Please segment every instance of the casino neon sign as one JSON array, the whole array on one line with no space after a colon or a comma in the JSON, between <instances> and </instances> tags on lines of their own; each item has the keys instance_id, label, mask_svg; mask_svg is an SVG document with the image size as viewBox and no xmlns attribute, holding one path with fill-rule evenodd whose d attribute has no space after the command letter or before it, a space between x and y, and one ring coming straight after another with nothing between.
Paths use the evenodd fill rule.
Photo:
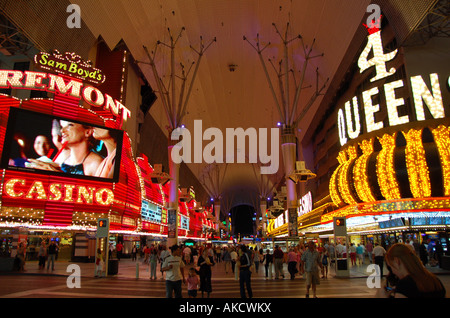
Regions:
<instances>
[{"instance_id":1,"label":"casino neon sign","mask_svg":"<svg viewBox=\"0 0 450 318\"><path fill-rule=\"evenodd\" d=\"M101 107L105 110L111 111L113 115L117 117L121 115L124 121L131 116L131 111L118 101L114 99L108 94L104 94L96 87L89 85L85 85L79 80L42 72L10 70L0 70L0 88L26 89L47 91L51 93L56 93L65 94L80 100L82 99L91 106L97 107ZM43 83L45 79L48 83Z\"/></svg>"},{"instance_id":2,"label":"casino neon sign","mask_svg":"<svg viewBox=\"0 0 450 318\"><path fill-rule=\"evenodd\" d=\"M402 113L401 108L406 106L405 101L403 97L398 97L399 90L406 88L404 80L402 79L386 83L381 87L374 87L362 92L362 103L363 114L360 116L359 112L361 100L360 96L355 96L344 104L344 108L339 108L337 118L340 143L343 147L348 141L348 139L355 139L363 133L361 119L365 120L366 133L368 133L382 129L386 124L382 121L376 121L375 115L381 110L381 103L375 104L373 99L384 93L385 101L384 105L386 108L388 117L387 126L393 126L405 124L411 121L422 121L426 120L424 103L433 119L440 119L445 117L445 110L441 91L439 75L436 73L430 73L428 79L424 78L420 75L412 76L409 79L412 93L415 115ZM374 66L376 75L370 79L370 83L386 78L395 74L396 70L394 67L387 70L386 63L394 59L397 54L397 49L388 53L384 53L380 29L376 27L368 28L369 32L368 40L366 45L359 57L358 64L361 73ZM429 79L431 86L431 90L426 84ZM368 60L370 52L373 52L372 58ZM450 86L450 76L446 79Z\"/></svg>"},{"instance_id":3,"label":"casino neon sign","mask_svg":"<svg viewBox=\"0 0 450 318\"><path fill-rule=\"evenodd\" d=\"M18 178L13 178L6 181L4 185L5 188L4 193L9 197L13 199L22 199L61 202L93 205L95 204L105 206L112 204L114 200L114 194L112 190L107 188L100 188L89 186L88 187L84 186L64 183L52 183L46 188L42 181L34 181L30 184L27 180Z\"/></svg>"}]
</instances>

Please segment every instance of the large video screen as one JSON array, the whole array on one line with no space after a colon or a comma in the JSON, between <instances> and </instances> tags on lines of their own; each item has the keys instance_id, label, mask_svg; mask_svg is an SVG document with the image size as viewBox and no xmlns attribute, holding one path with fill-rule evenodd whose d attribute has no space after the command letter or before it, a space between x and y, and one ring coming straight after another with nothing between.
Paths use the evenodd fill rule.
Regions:
<instances>
[{"instance_id":1,"label":"large video screen","mask_svg":"<svg viewBox=\"0 0 450 318\"><path fill-rule=\"evenodd\" d=\"M123 134L121 130L98 126L94 126L86 123L12 107L10 111L1 161L2 168L63 176L69 176L94 180L116 182L119 176Z\"/></svg>"}]
</instances>

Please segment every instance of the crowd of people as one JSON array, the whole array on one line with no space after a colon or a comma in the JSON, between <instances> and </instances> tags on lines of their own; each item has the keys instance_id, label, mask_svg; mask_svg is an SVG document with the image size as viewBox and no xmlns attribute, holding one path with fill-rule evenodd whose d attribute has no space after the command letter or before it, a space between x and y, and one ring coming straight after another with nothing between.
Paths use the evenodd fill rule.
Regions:
<instances>
[{"instance_id":1,"label":"crowd of people","mask_svg":"<svg viewBox=\"0 0 450 318\"><path fill-rule=\"evenodd\" d=\"M253 297L251 282L252 274L257 274L263 267L265 278L277 280L285 276L285 267L289 275L289 279L294 280L297 276L306 281L306 297L310 297L310 290L313 297L317 297L316 289L322 279L327 279L330 266L339 258L348 258L353 267L365 264L374 264L379 266L381 278L386 277L386 286L376 294L380 297L416 297L420 296L445 297L445 289L441 282L426 267L427 262L422 261L420 257L420 249L416 252L413 244L398 243L390 246L387 250L378 243L356 244L326 244L317 246L315 242L310 241L306 244L300 244L290 247L287 251L283 251L280 246L276 245L274 250L250 247L243 245L221 247L217 246L180 246L176 245L168 249L163 245L144 246L141 250L144 263L150 265L150 279L156 279L157 264L160 265L161 278L166 280L166 294L168 298L181 296L182 284L186 284L189 297L197 297L197 291L201 292L201 297L210 297L213 290L211 280L213 266L222 266L226 273L239 280L240 294L242 298ZM421 280L427 278L430 283L422 284ZM384 275L383 270L386 266L389 274ZM188 268L186 275L184 268Z\"/></svg>"},{"instance_id":2,"label":"crowd of people","mask_svg":"<svg viewBox=\"0 0 450 318\"><path fill-rule=\"evenodd\" d=\"M265 257L255 249L249 248L245 245L224 247L216 246L185 246L174 245L167 249L166 245L162 244L156 245L152 244L143 246L139 251L135 245L132 249L132 259L136 261L139 253L143 258L142 262L149 267L151 281L157 279L157 267L159 263L160 278L166 280L166 298L181 298L182 284L186 284L189 297L195 298L200 290L202 298L205 297L209 298L212 292L212 267L222 263L224 267L226 274L231 273L240 284L240 293L242 298L252 298L253 294L251 284L251 274L259 269L259 262ZM188 268L186 275L184 268Z\"/></svg>"},{"instance_id":3,"label":"crowd of people","mask_svg":"<svg viewBox=\"0 0 450 318\"><path fill-rule=\"evenodd\" d=\"M279 245L275 245L274 250L247 246L243 244L239 245L220 246L202 245L197 246L175 245L168 249L165 243L146 245L139 249L135 245L131 252L132 260L141 262L148 266L151 280L156 280L158 276L166 282L166 298L181 297L183 284L187 287L187 295L195 299L200 291L202 297L210 297L213 290L212 281L213 267L221 266L225 273L239 282L240 294L242 298L253 298L252 282L252 274L276 280L280 278L294 280L298 277L306 282L306 297L309 297L312 289L312 297L317 297L317 287L323 278L327 280L330 266L338 259L349 259L349 263L353 266L367 265L372 264L377 265L377 274L384 282L385 286L377 291L377 297L445 297L446 291L439 279L428 270L430 263L429 259L437 259L440 252L438 244L432 245L430 241L425 241L420 244L414 242L398 243L385 247L377 242L364 244L331 244L317 245L313 240L307 243L289 247L285 252ZM38 254L40 270L45 268L53 270L59 247L54 240L48 242L42 240ZM19 271L25 271L26 253L25 245L21 242L17 248L16 266ZM123 245L120 241L114 250L114 254L119 260L122 256ZM98 251L96 273L101 273L101 251ZM285 277L286 270L290 277ZM384 267L388 270L385 276Z\"/></svg>"},{"instance_id":4,"label":"crowd of people","mask_svg":"<svg viewBox=\"0 0 450 318\"><path fill-rule=\"evenodd\" d=\"M295 279L296 275L306 279L308 289L307 294L309 298L309 288L312 287L314 297L316 297L315 287L320 283L319 273L315 271L315 262L320 269L322 278L328 278L329 266L335 260L334 244L326 244L317 248L315 243L311 242L306 245L302 244L292 247L285 253L277 244L274 250L260 248L243 245L222 247L218 246L176 246L177 263L184 263L176 268L181 272L174 278L178 281L175 295L180 295L181 282L187 282L189 295L194 294L193 287L193 280L198 276L199 289L203 297L209 297L212 291L211 280L211 267L222 263L226 274L233 275L235 279L239 280L241 297L245 298L253 296L251 285L251 275L258 272L263 268L266 279L284 279L284 264L287 264L287 269L291 280ZM157 264L160 265L161 278L164 278L164 272L174 271L164 266L166 258L174 254L173 250L169 251L164 245L151 245L142 247L140 252L144 264L148 264L150 268L150 279L156 279ZM136 256L139 251L134 247L132 251L132 259L137 260ZM182 270L186 265L190 267L186 278ZM174 287L168 287L167 297L171 297ZM169 279L173 280L172 272L170 272ZM167 262L171 263L175 260L171 259ZM340 250L340 244L336 248Z\"/></svg>"},{"instance_id":5,"label":"crowd of people","mask_svg":"<svg viewBox=\"0 0 450 318\"><path fill-rule=\"evenodd\" d=\"M50 263L52 271L56 270L55 269L55 262L57 258L59 250L58 244L54 240L50 240L50 242L45 241L47 240L42 240L38 250L38 262L39 270L45 269L45 265L47 262L47 270L51 269L50 268ZM17 252L15 258L15 263L14 265L15 269L22 272L25 271L26 257L27 252L26 248L26 244L24 242L20 242L17 248Z\"/></svg>"}]
</instances>

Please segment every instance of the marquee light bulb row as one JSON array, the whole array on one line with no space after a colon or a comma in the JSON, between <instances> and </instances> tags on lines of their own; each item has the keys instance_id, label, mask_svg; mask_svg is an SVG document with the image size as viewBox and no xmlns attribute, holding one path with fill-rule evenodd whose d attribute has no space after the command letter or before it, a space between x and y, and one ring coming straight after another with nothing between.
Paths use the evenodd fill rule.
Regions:
<instances>
[{"instance_id":1,"label":"marquee light bulb row","mask_svg":"<svg viewBox=\"0 0 450 318\"><path fill-rule=\"evenodd\" d=\"M72 224L78 226L93 226L97 224L97 220L105 216L106 215L102 213L98 213L79 211L74 211L73 214L72 221L73 219Z\"/></svg>"},{"instance_id":2,"label":"marquee light bulb row","mask_svg":"<svg viewBox=\"0 0 450 318\"><path fill-rule=\"evenodd\" d=\"M329 187L331 200L338 206L353 205L362 202L375 202L376 198L370 185L368 165L369 159L374 152L374 137L358 143L363 155L357 156L357 145L351 145L339 153L338 157L339 165L331 176ZM422 140L423 129L411 129L401 132L406 138L405 160L411 191L413 198L424 198L431 197L431 182L429 170L427 163L425 150ZM397 200L402 198L394 164L396 146L397 132L377 137L382 147L376 156L376 173L378 184L381 194L385 200ZM440 124L437 128L431 128L439 154L444 183L444 192L445 196L450 196L450 128Z\"/></svg>"},{"instance_id":3,"label":"marquee light bulb row","mask_svg":"<svg viewBox=\"0 0 450 318\"><path fill-rule=\"evenodd\" d=\"M417 130L411 129L408 131L403 133L406 139L407 143L405 151L407 171L408 171L408 177L410 182L410 186L413 197L417 198L430 197L431 195L431 186L428 168L425 157L425 151L422 142L422 129Z\"/></svg>"},{"instance_id":4,"label":"marquee light bulb row","mask_svg":"<svg viewBox=\"0 0 450 318\"><path fill-rule=\"evenodd\" d=\"M44 211L31 208L32 209L26 208L22 208L18 207L14 208L13 207L9 208L3 207L0 211L0 222L11 223L22 224L41 225L44 219Z\"/></svg>"},{"instance_id":5,"label":"marquee light bulb row","mask_svg":"<svg viewBox=\"0 0 450 318\"><path fill-rule=\"evenodd\" d=\"M354 165L353 172L355 187L357 193L361 200L365 202L371 202L375 201L375 198L370 187L368 178L367 169L368 160L374 149L373 147L374 139L372 138L368 140L363 140L359 145L363 152L363 154L356 160Z\"/></svg>"},{"instance_id":6,"label":"marquee light bulb row","mask_svg":"<svg viewBox=\"0 0 450 318\"><path fill-rule=\"evenodd\" d=\"M350 178L350 165L352 161L356 159L357 155L356 150L356 146L349 146L347 149L347 161L343 163L338 178L338 188L344 202L348 204L356 204L357 202L356 198L352 194L352 190L351 192L350 185L352 184L352 180Z\"/></svg>"},{"instance_id":7,"label":"marquee light bulb row","mask_svg":"<svg viewBox=\"0 0 450 318\"><path fill-rule=\"evenodd\" d=\"M346 158L346 152L344 151L340 151L337 158L339 165L333 173L330 179L329 186L330 196L332 200L337 206L341 206L344 202L341 197L337 186L337 181L340 170L343 164L347 159Z\"/></svg>"},{"instance_id":8,"label":"marquee light bulb row","mask_svg":"<svg viewBox=\"0 0 450 318\"><path fill-rule=\"evenodd\" d=\"M392 134L394 135L385 134L380 138L378 138L382 146L382 150L380 152L377 157L376 168L377 179L379 184L381 193L386 200L392 200L401 198L398 182L395 174L394 161L394 157L396 133Z\"/></svg>"},{"instance_id":9,"label":"marquee light bulb row","mask_svg":"<svg viewBox=\"0 0 450 318\"><path fill-rule=\"evenodd\" d=\"M439 125L438 127L431 130L438 150L440 159L443 177L444 191L444 196L450 196L450 128L442 125Z\"/></svg>"},{"instance_id":10,"label":"marquee light bulb row","mask_svg":"<svg viewBox=\"0 0 450 318\"><path fill-rule=\"evenodd\" d=\"M403 199L386 202L380 201L368 203L361 203L354 205L349 205L337 210L321 215L321 224L332 222L334 217L351 217L367 215L374 215L398 213L411 212L417 213L423 211L429 211L450 210L450 199L446 198L422 198L418 199Z\"/></svg>"}]
</instances>

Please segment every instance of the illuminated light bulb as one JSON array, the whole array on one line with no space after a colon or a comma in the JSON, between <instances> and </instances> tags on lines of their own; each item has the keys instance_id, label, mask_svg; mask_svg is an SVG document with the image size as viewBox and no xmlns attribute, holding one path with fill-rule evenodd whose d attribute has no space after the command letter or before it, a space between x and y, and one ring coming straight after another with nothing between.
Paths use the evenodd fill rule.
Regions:
<instances>
[{"instance_id":1,"label":"illuminated light bulb","mask_svg":"<svg viewBox=\"0 0 450 318\"><path fill-rule=\"evenodd\" d=\"M338 123L338 128L339 138L341 146L343 146L347 143L346 130L346 126L344 113L343 109L339 109L338 112L338 120L337 125Z\"/></svg>"},{"instance_id":2,"label":"illuminated light bulb","mask_svg":"<svg viewBox=\"0 0 450 318\"><path fill-rule=\"evenodd\" d=\"M373 33L368 36L368 41L360 56L358 60L358 65L361 73L370 67L375 66L376 72L376 76L370 79L371 82L387 77L394 74L396 72L395 68L390 68L389 72L386 69L386 63L394 58L398 51L397 49L384 55L381 35L381 31L377 32ZM372 59L368 60L367 59L371 50L373 51L373 55Z\"/></svg>"},{"instance_id":3,"label":"illuminated light bulb","mask_svg":"<svg viewBox=\"0 0 450 318\"><path fill-rule=\"evenodd\" d=\"M350 184L352 184L352 180L350 180L349 175L349 168L351 163L356 159L357 155L356 150L356 146L351 145L347 149L347 161L343 163L338 175L338 186L339 192L344 202L351 205L357 203L356 197L355 199L350 188Z\"/></svg>"},{"instance_id":4,"label":"illuminated light bulb","mask_svg":"<svg viewBox=\"0 0 450 318\"><path fill-rule=\"evenodd\" d=\"M358 137L361 131L361 125L359 116L358 105L358 100L356 96L354 96L351 104L349 100L345 104L345 113L346 117L347 129L348 136L352 139L354 139ZM353 117L355 121L354 127L352 127L352 109L353 111Z\"/></svg>"},{"instance_id":5,"label":"illuminated light bulb","mask_svg":"<svg viewBox=\"0 0 450 318\"><path fill-rule=\"evenodd\" d=\"M434 119L443 118L445 117L445 112L442 99L438 76L435 72L430 75L430 80L433 94L431 94L428 88L423 79L420 75L414 76L410 78L411 83L411 87L413 95L417 119L420 121L425 120L425 114L423 104L424 100L431 114Z\"/></svg>"},{"instance_id":6,"label":"illuminated light bulb","mask_svg":"<svg viewBox=\"0 0 450 318\"><path fill-rule=\"evenodd\" d=\"M337 183L337 179L340 169L345 161L347 160L346 157L346 152L344 151L340 151L337 158L338 159L339 165L333 173L330 179L329 186L330 195L334 204L338 206L342 205L344 202L339 194Z\"/></svg>"},{"instance_id":7,"label":"illuminated light bulb","mask_svg":"<svg viewBox=\"0 0 450 318\"><path fill-rule=\"evenodd\" d=\"M428 167L426 161L424 148L422 142L422 129L417 130L411 129L408 131L403 133L406 139L407 143L405 151L407 168L411 191L414 197L416 198L431 197L431 186Z\"/></svg>"},{"instance_id":8,"label":"illuminated light bulb","mask_svg":"<svg viewBox=\"0 0 450 318\"><path fill-rule=\"evenodd\" d=\"M439 154L441 165L443 178L444 192L444 196L450 196L450 128L442 125L439 125L437 128L431 129Z\"/></svg>"},{"instance_id":9,"label":"illuminated light bulb","mask_svg":"<svg viewBox=\"0 0 450 318\"><path fill-rule=\"evenodd\" d=\"M353 169L353 173L355 184L355 188L358 195L362 202L372 202L376 200L370 188L367 171L367 166L368 160L370 156L373 152L373 148L374 138L367 140L363 140L360 144L363 153L355 162Z\"/></svg>"},{"instance_id":10,"label":"illuminated light bulb","mask_svg":"<svg viewBox=\"0 0 450 318\"><path fill-rule=\"evenodd\" d=\"M396 133L392 134L394 135L385 134L381 137L378 137L379 141L382 146L382 149L377 156L376 168L377 178L380 187L381 193L386 200L392 200L401 198L399 187L396 177L395 173L394 164L394 157L395 143Z\"/></svg>"},{"instance_id":11,"label":"illuminated light bulb","mask_svg":"<svg viewBox=\"0 0 450 318\"><path fill-rule=\"evenodd\" d=\"M380 106L379 104L373 105L372 98L372 96L378 94L379 92L378 87L374 87L370 89L362 92L362 93L364 108L366 123L367 132L369 133L376 130L383 128L383 122L381 121L375 123L375 119L374 114L380 110Z\"/></svg>"},{"instance_id":12,"label":"illuminated light bulb","mask_svg":"<svg viewBox=\"0 0 450 318\"><path fill-rule=\"evenodd\" d=\"M389 125L392 126L408 123L409 121L409 116L405 115L400 117L398 115L398 106L401 106L405 104L404 99L395 97L395 88L399 88L404 86L403 80L398 80L393 82L385 84L384 88L386 100L386 104L388 115L389 121Z\"/></svg>"}]
</instances>

